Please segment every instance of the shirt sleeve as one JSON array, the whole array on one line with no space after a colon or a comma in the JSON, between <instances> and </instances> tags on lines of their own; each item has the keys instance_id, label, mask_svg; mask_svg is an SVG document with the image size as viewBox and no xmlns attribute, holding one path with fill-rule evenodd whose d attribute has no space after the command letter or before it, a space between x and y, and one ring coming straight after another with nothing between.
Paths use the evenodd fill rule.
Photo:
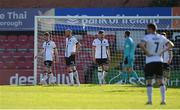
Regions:
<instances>
[{"instance_id":1,"label":"shirt sleeve","mask_svg":"<svg viewBox=\"0 0 180 110\"><path fill-rule=\"evenodd\" d=\"M147 36L144 36L141 40L141 42L147 42L148 40Z\"/></svg>"},{"instance_id":2,"label":"shirt sleeve","mask_svg":"<svg viewBox=\"0 0 180 110\"><path fill-rule=\"evenodd\" d=\"M130 56L129 54L130 59L134 59L134 55L135 53L134 54L135 50L135 45L133 41L129 41L130 49Z\"/></svg>"},{"instance_id":3,"label":"shirt sleeve","mask_svg":"<svg viewBox=\"0 0 180 110\"><path fill-rule=\"evenodd\" d=\"M167 44L169 42L169 38L168 40L165 36L162 36L163 40L163 44Z\"/></svg>"},{"instance_id":4,"label":"shirt sleeve","mask_svg":"<svg viewBox=\"0 0 180 110\"><path fill-rule=\"evenodd\" d=\"M54 41L52 44L53 49L54 48L56 48L56 45Z\"/></svg>"},{"instance_id":5,"label":"shirt sleeve","mask_svg":"<svg viewBox=\"0 0 180 110\"><path fill-rule=\"evenodd\" d=\"M44 42L42 46L43 49L45 49L46 43Z\"/></svg>"},{"instance_id":6,"label":"shirt sleeve","mask_svg":"<svg viewBox=\"0 0 180 110\"><path fill-rule=\"evenodd\" d=\"M78 41L75 37L73 40L74 44L77 44L78 42Z\"/></svg>"},{"instance_id":7,"label":"shirt sleeve","mask_svg":"<svg viewBox=\"0 0 180 110\"><path fill-rule=\"evenodd\" d=\"M96 43L94 39L92 45L95 46L96 46Z\"/></svg>"},{"instance_id":8,"label":"shirt sleeve","mask_svg":"<svg viewBox=\"0 0 180 110\"><path fill-rule=\"evenodd\" d=\"M106 42L106 45L108 48L109 44L108 39Z\"/></svg>"}]
</instances>

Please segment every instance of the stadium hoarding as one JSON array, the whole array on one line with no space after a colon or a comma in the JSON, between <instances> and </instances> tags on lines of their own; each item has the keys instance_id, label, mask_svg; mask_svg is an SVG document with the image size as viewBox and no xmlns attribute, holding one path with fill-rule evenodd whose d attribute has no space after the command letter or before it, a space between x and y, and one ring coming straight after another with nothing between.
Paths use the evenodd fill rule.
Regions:
<instances>
[{"instance_id":1,"label":"stadium hoarding","mask_svg":"<svg viewBox=\"0 0 180 110\"><path fill-rule=\"evenodd\" d=\"M55 15L58 16L123 16L121 17L126 16L171 16L171 8L151 8L145 7L147 8L56 8L55 11ZM171 20L147 19L123 19L125 20L117 19L87 19L89 18L81 20L77 19L69 19L65 22L73 24L82 24L85 26L93 25L106 26L105 24L108 24L106 25L114 27L116 26L123 27L127 27L131 26L131 28L137 27L141 27L141 28L146 26L146 24L151 23L155 23L161 28L169 28L171 25Z\"/></svg>"},{"instance_id":2,"label":"stadium hoarding","mask_svg":"<svg viewBox=\"0 0 180 110\"><path fill-rule=\"evenodd\" d=\"M18 70L1 70L0 73L0 85L8 85L6 84L15 85L13 84L18 85L29 84L33 84L33 76L32 78L33 73L32 75L33 71L31 70L20 70L16 69Z\"/></svg>"},{"instance_id":3,"label":"stadium hoarding","mask_svg":"<svg viewBox=\"0 0 180 110\"><path fill-rule=\"evenodd\" d=\"M46 8L22 8L24 9L18 8L1 8L0 11L0 31L25 31L30 30L31 32L34 28L34 16L48 15L49 16L66 16L70 15L77 16L171 16L171 8L58 8L54 9ZM105 22L105 23L110 24L118 24L123 23L124 25L133 24L139 24L139 26L142 25L152 22L154 22L158 24L160 23L165 24L164 27L168 27L170 22L155 20L156 21L146 20L126 20L122 21L114 20L109 20L109 19L101 21L102 20L95 20L85 19L87 20L83 20L82 23L87 24L99 24L99 25ZM70 22L74 23L78 21L72 19L66 22Z\"/></svg>"},{"instance_id":4,"label":"stadium hoarding","mask_svg":"<svg viewBox=\"0 0 180 110\"><path fill-rule=\"evenodd\" d=\"M180 16L180 7L173 7L172 10L172 16ZM178 20L173 20L172 25L173 28L180 28L180 21Z\"/></svg>"},{"instance_id":5,"label":"stadium hoarding","mask_svg":"<svg viewBox=\"0 0 180 110\"><path fill-rule=\"evenodd\" d=\"M24 9L18 8L1 8L0 11L0 31L32 31L34 28L34 16L39 15L37 16L44 15L48 15L53 16L54 14L54 9L46 8L22 8Z\"/></svg>"}]
</instances>

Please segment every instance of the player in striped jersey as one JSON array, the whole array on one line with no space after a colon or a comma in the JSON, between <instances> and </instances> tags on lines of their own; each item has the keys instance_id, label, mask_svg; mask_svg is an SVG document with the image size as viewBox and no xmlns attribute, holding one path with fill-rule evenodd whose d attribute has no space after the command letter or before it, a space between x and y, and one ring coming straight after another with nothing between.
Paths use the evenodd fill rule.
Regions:
<instances>
[{"instance_id":1,"label":"player in striped jersey","mask_svg":"<svg viewBox=\"0 0 180 110\"><path fill-rule=\"evenodd\" d=\"M54 76L52 72L52 63L53 65L54 61L59 62L58 52L55 42L51 40L51 36L47 31L44 35L44 38L45 40L43 44L42 49L38 55L34 57L37 58L39 56L43 55L44 57L44 64L45 66L43 78L41 80L40 84L47 84L48 77L49 79L49 83L52 84L50 83L55 83Z\"/></svg>"},{"instance_id":2,"label":"player in striped jersey","mask_svg":"<svg viewBox=\"0 0 180 110\"><path fill-rule=\"evenodd\" d=\"M94 64L95 62L98 66L98 76L99 84L101 85L106 83L105 81L105 77L107 73L108 67L109 67L108 65L108 61L110 61L110 53L108 40L104 38L105 36L105 32L104 30L100 30L98 33L98 38L94 39L93 44L92 42L93 50L93 58Z\"/></svg>"},{"instance_id":3,"label":"player in striped jersey","mask_svg":"<svg viewBox=\"0 0 180 110\"><path fill-rule=\"evenodd\" d=\"M75 62L75 58L81 46L80 42L78 42L78 41L72 34L72 30L68 29L66 30L65 31L66 40L65 55L66 67L69 75L70 81L70 85L73 86L76 81L77 86L78 85L80 85L79 77L78 72L76 68ZM75 82L74 80L75 78Z\"/></svg>"},{"instance_id":4,"label":"player in striped jersey","mask_svg":"<svg viewBox=\"0 0 180 110\"><path fill-rule=\"evenodd\" d=\"M164 74L164 79L166 84L167 84L170 77L170 65L172 61L173 55L172 49L170 49L170 50L163 53L163 60ZM163 36L167 37L166 33L164 32L160 34L165 35ZM167 48L167 45L164 45L164 49Z\"/></svg>"},{"instance_id":5,"label":"player in striped jersey","mask_svg":"<svg viewBox=\"0 0 180 110\"><path fill-rule=\"evenodd\" d=\"M162 35L156 33L157 28L158 27L154 24L151 23L147 25L147 30L148 34L144 37L139 45L142 50L143 50L146 55L146 59L145 72L145 76L147 83L147 90L148 102L145 104L152 104L152 78L153 80L155 76L156 81L159 85L160 86L161 98L162 99L161 102L162 105L166 104L166 85L164 84L163 73L163 60L162 56L164 52L168 51L175 45L165 37ZM165 48L162 46L167 45L167 47Z\"/></svg>"}]
</instances>

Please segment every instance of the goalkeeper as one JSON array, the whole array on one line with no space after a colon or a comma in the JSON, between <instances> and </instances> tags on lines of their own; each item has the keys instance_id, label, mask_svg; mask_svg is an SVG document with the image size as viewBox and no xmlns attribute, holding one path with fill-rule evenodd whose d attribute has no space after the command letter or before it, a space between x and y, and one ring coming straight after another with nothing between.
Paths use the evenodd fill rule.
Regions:
<instances>
[{"instance_id":1,"label":"goalkeeper","mask_svg":"<svg viewBox=\"0 0 180 110\"><path fill-rule=\"evenodd\" d=\"M128 31L126 31L124 35L125 39L124 46L124 51L123 66L123 71L121 76L124 84L125 82L126 84L128 77L132 77L136 79L136 81L140 81L138 80L138 76L137 74L133 69L134 60L135 50L135 45L133 40L130 36L130 32Z\"/></svg>"}]
</instances>

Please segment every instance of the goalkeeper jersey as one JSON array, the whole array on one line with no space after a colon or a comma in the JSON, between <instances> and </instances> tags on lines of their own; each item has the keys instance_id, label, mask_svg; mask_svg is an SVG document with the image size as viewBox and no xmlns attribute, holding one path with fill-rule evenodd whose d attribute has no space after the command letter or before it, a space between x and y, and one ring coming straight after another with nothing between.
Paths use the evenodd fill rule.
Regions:
<instances>
[{"instance_id":1,"label":"goalkeeper jersey","mask_svg":"<svg viewBox=\"0 0 180 110\"><path fill-rule=\"evenodd\" d=\"M125 37L124 48L124 59L127 58L133 60L134 59L135 49L135 44L132 38L131 37L127 37L126 39Z\"/></svg>"}]
</instances>

